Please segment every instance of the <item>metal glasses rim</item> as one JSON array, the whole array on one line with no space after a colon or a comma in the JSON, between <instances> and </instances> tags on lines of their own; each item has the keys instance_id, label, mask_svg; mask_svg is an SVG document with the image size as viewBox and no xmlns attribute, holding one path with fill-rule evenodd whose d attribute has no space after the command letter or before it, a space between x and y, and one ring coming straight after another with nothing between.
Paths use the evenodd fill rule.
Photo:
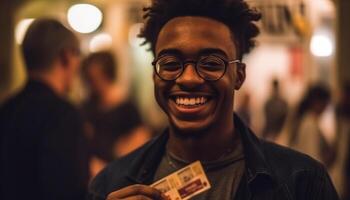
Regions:
<instances>
[{"instance_id":1,"label":"metal glasses rim","mask_svg":"<svg viewBox=\"0 0 350 200\"><path fill-rule=\"evenodd\" d=\"M227 65L229 64L238 63L242 63L239 59L235 59L235 60L228 61L218 56L215 56L223 60L225 64L225 68L224 71L220 77L216 79L210 80L211 79L206 79L199 74L198 70L196 66L195 69L198 76L204 80L209 81L217 81L221 79L225 74L227 69ZM157 71L156 66L157 61L162 57L160 57L156 59L152 62L153 67L154 65L154 70L156 74L161 80L168 81L173 81L177 79L183 74L185 67L182 67L182 71L176 77L172 79L167 79L163 78ZM188 60L190 61L181 62L182 66L183 65L187 62L187 63L190 62L195 63L197 67L197 62L199 61Z\"/></svg>"}]
</instances>

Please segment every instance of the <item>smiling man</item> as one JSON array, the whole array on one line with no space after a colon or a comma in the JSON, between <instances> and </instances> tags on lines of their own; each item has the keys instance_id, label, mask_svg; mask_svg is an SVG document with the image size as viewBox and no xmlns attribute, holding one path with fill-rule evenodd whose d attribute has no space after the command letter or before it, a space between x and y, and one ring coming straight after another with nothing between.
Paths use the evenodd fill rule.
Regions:
<instances>
[{"instance_id":1,"label":"smiling man","mask_svg":"<svg viewBox=\"0 0 350 200\"><path fill-rule=\"evenodd\" d=\"M89 199L166 199L161 192L148 185L195 161L200 160L211 184L211 189L192 198L198 200L221 199L338 199L337 195L327 173L321 164L302 154L258 139L233 112L233 106L235 91L239 90L245 79L245 64L241 62L243 54L247 53L254 44L253 38L260 32L254 22L260 19L260 14L253 10L242 0L158 0L145 10L146 24L141 34L150 44L155 57L153 78L155 87L155 96L158 103L169 118L169 127L162 135L130 154L112 163L101 172L91 184Z\"/></svg>"}]
</instances>

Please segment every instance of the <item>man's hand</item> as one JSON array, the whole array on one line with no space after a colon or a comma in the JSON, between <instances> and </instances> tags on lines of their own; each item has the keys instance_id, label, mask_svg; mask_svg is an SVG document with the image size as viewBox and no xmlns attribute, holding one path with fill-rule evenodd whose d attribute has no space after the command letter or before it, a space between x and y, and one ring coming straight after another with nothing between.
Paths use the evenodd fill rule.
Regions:
<instances>
[{"instance_id":1,"label":"man's hand","mask_svg":"<svg viewBox=\"0 0 350 200\"><path fill-rule=\"evenodd\" d=\"M113 192L108 195L106 200L165 200L167 199L164 194L163 194L158 190L149 186L137 184L136 185L132 185Z\"/></svg>"}]
</instances>

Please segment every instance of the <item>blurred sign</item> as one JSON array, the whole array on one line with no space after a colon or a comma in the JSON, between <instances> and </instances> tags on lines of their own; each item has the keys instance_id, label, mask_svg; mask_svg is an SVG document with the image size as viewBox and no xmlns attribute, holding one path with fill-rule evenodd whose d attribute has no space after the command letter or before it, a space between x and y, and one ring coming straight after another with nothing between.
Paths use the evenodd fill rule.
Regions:
<instances>
[{"instance_id":1,"label":"blurred sign","mask_svg":"<svg viewBox=\"0 0 350 200\"><path fill-rule=\"evenodd\" d=\"M301 37L307 37L310 33L310 26L305 16L305 5L303 1L294 1L291 4L290 1L284 0L275 1L271 0L267 1L260 1L256 0L255 3L251 3L262 13L261 30L266 33L277 35L281 35L293 33Z\"/></svg>"}]
</instances>

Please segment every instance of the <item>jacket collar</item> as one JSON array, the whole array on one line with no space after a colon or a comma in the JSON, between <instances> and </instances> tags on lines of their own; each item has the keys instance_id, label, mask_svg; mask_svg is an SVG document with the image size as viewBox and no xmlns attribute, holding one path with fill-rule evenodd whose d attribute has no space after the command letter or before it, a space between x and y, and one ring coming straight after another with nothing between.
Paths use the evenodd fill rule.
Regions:
<instances>
[{"instance_id":1,"label":"jacket collar","mask_svg":"<svg viewBox=\"0 0 350 200\"><path fill-rule=\"evenodd\" d=\"M275 176L272 169L267 160L262 146L262 142L253 132L253 131L248 128L239 117L235 113L234 118L234 122L236 130L240 133L244 151L246 166L246 174L248 183L250 184L261 178L265 180L272 181L276 181Z\"/></svg>"},{"instance_id":2,"label":"jacket collar","mask_svg":"<svg viewBox=\"0 0 350 200\"><path fill-rule=\"evenodd\" d=\"M253 185L260 180L266 183L266 180L274 182L275 180L273 172L267 161L262 148L261 142L255 135L242 121L237 115L234 115L234 121L235 127L241 135L245 158L246 166L246 178L249 185ZM156 171L164 153L166 144L169 137L169 133L167 129L161 135L155 138L150 142L147 145L138 157L134 159L130 165L127 178L134 183L152 184L153 178Z\"/></svg>"},{"instance_id":3,"label":"jacket collar","mask_svg":"<svg viewBox=\"0 0 350 200\"><path fill-rule=\"evenodd\" d=\"M153 179L154 175L165 151L167 142L169 137L169 132L167 128L162 134L155 138L150 141L144 149L139 156L134 159L131 164L128 173L127 178L134 183L152 184Z\"/></svg>"},{"instance_id":4,"label":"jacket collar","mask_svg":"<svg viewBox=\"0 0 350 200\"><path fill-rule=\"evenodd\" d=\"M29 79L25 85L24 91L26 91L28 93L42 94L52 96L57 96L53 89L48 86L47 84L40 80L33 79Z\"/></svg>"}]
</instances>

